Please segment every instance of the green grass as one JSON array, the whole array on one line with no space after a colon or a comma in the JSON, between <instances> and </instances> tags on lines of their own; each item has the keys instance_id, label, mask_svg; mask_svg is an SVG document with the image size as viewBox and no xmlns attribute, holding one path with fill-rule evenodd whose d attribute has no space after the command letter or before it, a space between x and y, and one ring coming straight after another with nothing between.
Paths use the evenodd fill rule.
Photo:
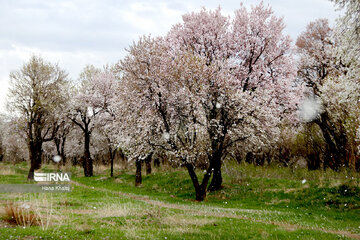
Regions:
<instances>
[{"instance_id":1,"label":"green grass","mask_svg":"<svg viewBox=\"0 0 360 240\"><path fill-rule=\"evenodd\" d=\"M142 187L134 187L135 177L133 171L117 171L114 178L110 178L108 169L96 170L96 176L88 178L82 177L82 169L73 167L65 169L72 172L73 188L72 193L47 194L43 193L31 194L0 193L0 211L10 201L36 203L41 197L52 203L53 215L49 228L45 230L38 226L27 227L7 225L0 217L0 239L176 239L343 239L360 238L360 187L359 174L349 171L337 173L330 171L324 172L320 171L294 170L272 166L266 168L226 163L223 168L224 188L209 194L204 202L196 202L193 187L187 172L181 169L160 170L156 168L153 174L143 177ZM24 163L13 165L0 163L0 183L28 183L26 179L28 166ZM49 165L43 167L44 171L53 171L56 167Z\"/></svg>"}]
</instances>

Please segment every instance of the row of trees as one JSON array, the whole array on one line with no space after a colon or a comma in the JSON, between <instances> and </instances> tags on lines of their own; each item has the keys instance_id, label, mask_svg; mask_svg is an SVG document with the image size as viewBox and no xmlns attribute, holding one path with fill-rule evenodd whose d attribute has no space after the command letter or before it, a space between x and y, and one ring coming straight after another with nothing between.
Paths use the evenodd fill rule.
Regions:
<instances>
[{"instance_id":1,"label":"row of trees","mask_svg":"<svg viewBox=\"0 0 360 240\"><path fill-rule=\"evenodd\" d=\"M260 4L249 11L243 6L236 10L232 19L222 15L219 8L213 11L203 9L199 12L183 15L183 23L175 24L166 36L158 37L143 36L129 48L127 56L116 64L99 69L89 66L85 68L76 82L70 81L64 70L35 56L19 70L9 74L12 81L9 97L9 109L12 113L12 119L3 120L3 129L12 129L26 141L31 167L27 178L32 179L34 171L41 167L42 153L48 148L65 160L68 155L79 156L79 142L83 144L81 157L85 176L93 176L93 159L90 153L91 143L100 142L93 151L110 157L112 176L115 153L119 151L135 162L139 171L142 160L149 164L152 158L164 157L174 165L186 168L194 186L197 200L204 200L206 192L220 189L222 185L221 167L224 160L231 158L253 162L261 165L274 159L287 165L301 156L307 160L309 169L328 168L338 170L342 167L360 168L359 156L357 147L360 133L359 122L359 41L354 42L352 38L358 38L358 12L351 9L360 5L355 1L338 1L339 5L348 10L335 29L329 27L327 20L323 19L310 23L305 32L301 34L296 42L298 61L295 62L290 37L283 35L284 24L282 18L275 17L270 7ZM4 137L9 139L14 136L9 132Z\"/></svg>"}]
</instances>

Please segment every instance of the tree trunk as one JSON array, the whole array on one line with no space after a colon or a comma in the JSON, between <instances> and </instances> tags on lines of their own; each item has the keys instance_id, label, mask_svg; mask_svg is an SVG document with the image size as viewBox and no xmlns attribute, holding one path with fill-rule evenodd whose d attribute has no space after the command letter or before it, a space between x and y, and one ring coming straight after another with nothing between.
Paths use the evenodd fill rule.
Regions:
<instances>
[{"instance_id":1,"label":"tree trunk","mask_svg":"<svg viewBox=\"0 0 360 240\"><path fill-rule=\"evenodd\" d=\"M83 163L84 173L85 177L89 177L93 176L93 161L90 154L90 133L89 131L85 131L85 135L84 152L84 156Z\"/></svg>"},{"instance_id":2,"label":"tree trunk","mask_svg":"<svg viewBox=\"0 0 360 240\"><path fill-rule=\"evenodd\" d=\"M72 166L77 166L78 164L78 159L75 155L74 158L73 156L71 160Z\"/></svg>"},{"instance_id":3,"label":"tree trunk","mask_svg":"<svg viewBox=\"0 0 360 240\"><path fill-rule=\"evenodd\" d=\"M320 169L320 158L319 154L315 153L310 153L312 154L308 154L307 159L307 164L308 170L316 170Z\"/></svg>"},{"instance_id":4,"label":"tree trunk","mask_svg":"<svg viewBox=\"0 0 360 240\"><path fill-rule=\"evenodd\" d=\"M127 158L121 149L120 148L118 152L120 159L121 157L122 164L124 169L127 169L128 160Z\"/></svg>"},{"instance_id":5,"label":"tree trunk","mask_svg":"<svg viewBox=\"0 0 360 240\"><path fill-rule=\"evenodd\" d=\"M41 130L41 114L40 114L36 117L34 125L30 125L28 130L30 135L33 137L29 138L28 139L28 146L29 150L30 164L31 164L28 176L29 181L34 179L34 171L38 169L40 169L42 161L42 148L43 140ZM32 132L32 127L34 127L34 132Z\"/></svg>"},{"instance_id":6,"label":"tree trunk","mask_svg":"<svg viewBox=\"0 0 360 240\"><path fill-rule=\"evenodd\" d=\"M238 164L240 164L242 160L242 157L240 153L235 153L234 157Z\"/></svg>"},{"instance_id":7,"label":"tree trunk","mask_svg":"<svg viewBox=\"0 0 360 240\"><path fill-rule=\"evenodd\" d=\"M346 148L347 140L346 136L344 129L337 130L331 122L327 112L321 113L320 119L317 119L315 122L320 128L327 146L326 145L327 150L325 154L324 165L324 171L328 167L338 172L343 164L344 166L346 162Z\"/></svg>"},{"instance_id":8,"label":"tree trunk","mask_svg":"<svg viewBox=\"0 0 360 240\"><path fill-rule=\"evenodd\" d=\"M195 188L196 197L196 201L204 201L206 197L206 188L202 185L198 186L200 187Z\"/></svg>"},{"instance_id":9,"label":"tree trunk","mask_svg":"<svg viewBox=\"0 0 360 240\"><path fill-rule=\"evenodd\" d=\"M214 167L214 174L211 182L208 188L208 191L216 191L221 189L222 187L222 179L221 168L217 168L215 169Z\"/></svg>"},{"instance_id":10,"label":"tree trunk","mask_svg":"<svg viewBox=\"0 0 360 240\"><path fill-rule=\"evenodd\" d=\"M42 143L37 142L35 143L30 143L29 149L30 157L30 169L28 175L28 180L34 180L34 171L38 169L40 169L41 165L42 151Z\"/></svg>"},{"instance_id":11,"label":"tree trunk","mask_svg":"<svg viewBox=\"0 0 360 240\"><path fill-rule=\"evenodd\" d=\"M221 152L215 152L210 161L210 163L213 167L214 168L209 170L213 171L213 177L211 182L208 188L208 191L213 191L220 190L222 187L222 183L221 164Z\"/></svg>"},{"instance_id":12,"label":"tree trunk","mask_svg":"<svg viewBox=\"0 0 360 240\"><path fill-rule=\"evenodd\" d=\"M196 198L197 201L201 201L205 200L207 191L207 185L212 173L212 166L211 163L205 174L203 180L201 184L200 185L196 174L194 170L194 166L192 164L188 163L184 165L187 169L194 186L195 190Z\"/></svg>"},{"instance_id":13,"label":"tree trunk","mask_svg":"<svg viewBox=\"0 0 360 240\"><path fill-rule=\"evenodd\" d=\"M56 137L55 136L54 141L56 147L57 155L61 156L59 155L61 155L61 151L60 147L61 149L60 144L61 146L60 138Z\"/></svg>"},{"instance_id":14,"label":"tree trunk","mask_svg":"<svg viewBox=\"0 0 360 240\"><path fill-rule=\"evenodd\" d=\"M66 160L65 147L66 138L63 138L62 140L61 149L61 153L60 155L62 160L63 166L65 166L67 158Z\"/></svg>"},{"instance_id":15,"label":"tree trunk","mask_svg":"<svg viewBox=\"0 0 360 240\"><path fill-rule=\"evenodd\" d=\"M111 177L113 177L113 169L114 161L114 157L111 156L111 175L110 173Z\"/></svg>"},{"instance_id":16,"label":"tree trunk","mask_svg":"<svg viewBox=\"0 0 360 240\"><path fill-rule=\"evenodd\" d=\"M61 157L61 163L58 163L58 165L59 165L63 164L61 165L65 166L66 162L65 147L66 137L60 137L62 138L56 137L54 139L55 147L56 145L57 155Z\"/></svg>"},{"instance_id":17,"label":"tree trunk","mask_svg":"<svg viewBox=\"0 0 360 240\"><path fill-rule=\"evenodd\" d=\"M150 153L145 159L146 169L146 173L147 175L151 174L152 170L151 166L151 162L153 153Z\"/></svg>"},{"instance_id":18,"label":"tree trunk","mask_svg":"<svg viewBox=\"0 0 360 240\"><path fill-rule=\"evenodd\" d=\"M324 161L324 165L323 167L325 171L327 167L329 167L334 170L337 170L336 162L338 157L338 151L335 144L332 140L330 134L324 126L323 124L319 125L322 131L326 144L326 149Z\"/></svg>"},{"instance_id":19,"label":"tree trunk","mask_svg":"<svg viewBox=\"0 0 360 240\"><path fill-rule=\"evenodd\" d=\"M142 183L141 168L141 164L142 160L139 158L137 158L135 162L136 168L135 182L135 186L140 186Z\"/></svg>"},{"instance_id":20,"label":"tree trunk","mask_svg":"<svg viewBox=\"0 0 360 240\"><path fill-rule=\"evenodd\" d=\"M159 158L155 158L153 162L155 168L156 167L160 167L160 162Z\"/></svg>"},{"instance_id":21,"label":"tree trunk","mask_svg":"<svg viewBox=\"0 0 360 240\"><path fill-rule=\"evenodd\" d=\"M254 156L252 152L248 152L246 155L245 160L246 163L251 164L253 163Z\"/></svg>"},{"instance_id":22,"label":"tree trunk","mask_svg":"<svg viewBox=\"0 0 360 240\"><path fill-rule=\"evenodd\" d=\"M34 180L34 174L35 168L33 164L31 162L31 165L28 175L27 179L30 180Z\"/></svg>"},{"instance_id":23,"label":"tree trunk","mask_svg":"<svg viewBox=\"0 0 360 240\"><path fill-rule=\"evenodd\" d=\"M114 161L116 154L117 150L116 148L113 150L110 144L109 146L109 152L111 163L111 177L113 177Z\"/></svg>"},{"instance_id":24,"label":"tree trunk","mask_svg":"<svg viewBox=\"0 0 360 240\"><path fill-rule=\"evenodd\" d=\"M267 165L270 165L272 160L272 157L270 152L268 152L267 155L266 159L267 163Z\"/></svg>"},{"instance_id":25,"label":"tree trunk","mask_svg":"<svg viewBox=\"0 0 360 240\"><path fill-rule=\"evenodd\" d=\"M262 154L258 154L255 158L255 165L258 166L264 166L265 160L265 156L263 152Z\"/></svg>"},{"instance_id":26,"label":"tree trunk","mask_svg":"<svg viewBox=\"0 0 360 240\"><path fill-rule=\"evenodd\" d=\"M201 187L198 181L198 179L196 173L195 173L193 165L189 163L185 164L185 165L187 169L191 179L193 183L194 189L195 187L196 200L199 201L203 201L206 197L206 189Z\"/></svg>"}]
</instances>

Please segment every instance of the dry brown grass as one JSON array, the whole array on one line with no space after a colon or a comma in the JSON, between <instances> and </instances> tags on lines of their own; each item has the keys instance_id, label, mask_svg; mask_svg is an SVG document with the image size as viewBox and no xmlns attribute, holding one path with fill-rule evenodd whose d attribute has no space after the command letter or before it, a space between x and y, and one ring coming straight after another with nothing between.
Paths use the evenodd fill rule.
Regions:
<instances>
[{"instance_id":1,"label":"dry brown grass","mask_svg":"<svg viewBox=\"0 0 360 240\"><path fill-rule=\"evenodd\" d=\"M95 163L94 168L94 174L97 175L102 175L108 173L110 173L110 164L108 165L98 164L97 166ZM123 170L127 168L123 165L125 164L114 163L114 174L116 175L119 170Z\"/></svg>"},{"instance_id":2,"label":"dry brown grass","mask_svg":"<svg viewBox=\"0 0 360 240\"><path fill-rule=\"evenodd\" d=\"M121 227L125 234L126 238L137 238L139 225L150 226L155 225L164 225L168 226L166 231L172 233L178 234L179 233L193 233L198 232L195 227L198 227L214 223L215 219L192 217L188 217L183 214L179 214L171 213L159 206L150 206L146 208L133 203L124 203L114 202L109 204L105 204L92 213L96 217L102 219L98 221L108 225L114 226L118 223L107 218L112 217L118 217L125 218L123 223ZM130 218L126 218L126 217L133 216Z\"/></svg>"},{"instance_id":3,"label":"dry brown grass","mask_svg":"<svg viewBox=\"0 0 360 240\"><path fill-rule=\"evenodd\" d=\"M105 173L107 171L109 171L110 167L111 166L101 165L94 165L94 174L97 175L101 175Z\"/></svg>"},{"instance_id":4,"label":"dry brown grass","mask_svg":"<svg viewBox=\"0 0 360 240\"><path fill-rule=\"evenodd\" d=\"M15 175L16 173L14 169L13 168L13 167L5 165L3 165L0 169L0 175Z\"/></svg>"},{"instance_id":5,"label":"dry brown grass","mask_svg":"<svg viewBox=\"0 0 360 240\"><path fill-rule=\"evenodd\" d=\"M71 171L74 167L73 168L72 164L70 160L66 162L65 165L62 166L61 169L66 172L70 172L70 169ZM76 166L75 168L77 168Z\"/></svg>"},{"instance_id":6,"label":"dry brown grass","mask_svg":"<svg viewBox=\"0 0 360 240\"><path fill-rule=\"evenodd\" d=\"M22 203L10 202L5 206L5 210L4 219L10 223L15 225L24 226L22 227L36 226L40 225L39 219L33 207L26 203Z\"/></svg>"},{"instance_id":7,"label":"dry brown grass","mask_svg":"<svg viewBox=\"0 0 360 240\"><path fill-rule=\"evenodd\" d=\"M3 217L4 220L11 224L25 227L36 226L40 226L42 230L47 230L54 220L58 223L60 223L64 220L60 217L57 217L53 215L54 210L53 209L52 198L45 195L40 196L42 197L36 198L31 198L31 197L27 200L16 202L7 202L0 213Z\"/></svg>"},{"instance_id":8,"label":"dry brown grass","mask_svg":"<svg viewBox=\"0 0 360 240\"><path fill-rule=\"evenodd\" d=\"M141 211L138 207L133 204L119 204L114 203L110 204L107 204L105 205L96 212L98 217L104 218L105 217L120 217L133 216L137 216Z\"/></svg>"},{"instance_id":9,"label":"dry brown grass","mask_svg":"<svg viewBox=\"0 0 360 240\"><path fill-rule=\"evenodd\" d=\"M215 223L216 220L207 218L196 218L192 217L190 218L182 214L178 214L174 215L170 215L163 218L163 222L169 225L181 227L191 226L203 226L207 224Z\"/></svg>"}]
</instances>

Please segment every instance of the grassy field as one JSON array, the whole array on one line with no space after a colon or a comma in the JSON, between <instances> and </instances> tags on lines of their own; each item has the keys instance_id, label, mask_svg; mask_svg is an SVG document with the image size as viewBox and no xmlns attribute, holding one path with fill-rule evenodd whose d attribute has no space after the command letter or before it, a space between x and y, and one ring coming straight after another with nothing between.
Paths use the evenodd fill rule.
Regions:
<instances>
[{"instance_id":1,"label":"grassy field","mask_svg":"<svg viewBox=\"0 0 360 240\"><path fill-rule=\"evenodd\" d=\"M0 193L0 239L327 239L360 239L360 177L358 173L344 171L339 173L318 171L294 170L287 168L270 167L266 168L228 163L223 166L224 186L222 190L209 194L205 202L196 202L192 185L187 173L180 169L154 169L154 173L143 177L142 187L134 187L134 171L124 170L117 170L114 178L109 178L109 169L101 166L95 169L96 176L89 178L83 177L81 168L69 167L64 170L73 172L72 183L73 189L71 193L28 193L24 194L14 193ZM0 163L0 184L17 183L27 183L26 179L28 167L25 163L14 165ZM29 226L12 224L7 213L8 206L16 206L20 208L25 204L41 221L35 226ZM48 165L43 167L42 171L54 171L55 167Z\"/></svg>"}]
</instances>

